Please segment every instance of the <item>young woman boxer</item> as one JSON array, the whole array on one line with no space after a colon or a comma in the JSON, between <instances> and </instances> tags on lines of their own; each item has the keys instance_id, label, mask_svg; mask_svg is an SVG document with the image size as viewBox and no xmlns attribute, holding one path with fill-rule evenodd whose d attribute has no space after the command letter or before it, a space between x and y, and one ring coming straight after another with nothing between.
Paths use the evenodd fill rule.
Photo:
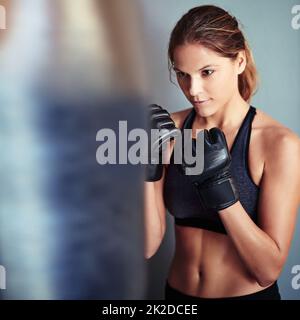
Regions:
<instances>
[{"instance_id":1,"label":"young woman boxer","mask_svg":"<svg viewBox=\"0 0 300 320\"><path fill-rule=\"evenodd\" d=\"M152 128L192 129L192 138L197 139L196 130L204 129L204 169L202 173L192 177L185 174L185 163L174 164L174 139L171 143L170 164L149 165L145 185L145 257L149 258L154 255L160 245L166 231L166 209L174 216L176 241L175 252L166 281L165 299L194 299L198 300L217 299L280 299L277 280L287 258L295 226L299 201L300 179L299 169L300 143L297 135L249 103L257 85L257 75L251 51L235 17L217 6L199 6L188 11L177 23L170 36L168 55L170 66L176 73L178 84L192 107L169 115L164 108L152 105L151 118Z\"/></svg>"}]
</instances>

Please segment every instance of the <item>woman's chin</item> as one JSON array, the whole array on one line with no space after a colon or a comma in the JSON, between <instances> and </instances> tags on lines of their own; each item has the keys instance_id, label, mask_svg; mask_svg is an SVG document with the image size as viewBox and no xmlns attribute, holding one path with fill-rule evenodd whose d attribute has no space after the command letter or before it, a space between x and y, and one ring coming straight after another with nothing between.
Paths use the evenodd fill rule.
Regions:
<instances>
[{"instance_id":1,"label":"woman's chin","mask_svg":"<svg viewBox=\"0 0 300 320\"><path fill-rule=\"evenodd\" d=\"M213 115L217 112L214 107L210 106L204 106L194 105L195 110L198 115L202 117L209 117Z\"/></svg>"}]
</instances>

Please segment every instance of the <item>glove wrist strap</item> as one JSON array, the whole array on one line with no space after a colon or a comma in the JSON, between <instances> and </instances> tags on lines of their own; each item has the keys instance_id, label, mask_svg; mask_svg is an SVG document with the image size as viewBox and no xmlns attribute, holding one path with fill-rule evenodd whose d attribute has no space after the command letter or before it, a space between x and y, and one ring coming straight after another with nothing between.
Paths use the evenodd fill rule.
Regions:
<instances>
[{"instance_id":1,"label":"glove wrist strap","mask_svg":"<svg viewBox=\"0 0 300 320\"><path fill-rule=\"evenodd\" d=\"M218 211L226 208L236 203L239 199L238 193L234 185L234 180L230 177L226 177L226 178L211 182L204 185L202 184L198 185L196 181L194 184L197 189L202 202L206 208L209 208Z\"/></svg>"}]
</instances>

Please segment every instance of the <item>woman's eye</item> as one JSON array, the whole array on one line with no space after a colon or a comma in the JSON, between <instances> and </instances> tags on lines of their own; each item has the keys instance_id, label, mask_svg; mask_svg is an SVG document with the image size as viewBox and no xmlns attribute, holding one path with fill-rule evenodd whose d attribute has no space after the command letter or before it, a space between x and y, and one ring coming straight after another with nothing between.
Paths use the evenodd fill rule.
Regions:
<instances>
[{"instance_id":1,"label":"woman's eye","mask_svg":"<svg viewBox=\"0 0 300 320\"><path fill-rule=\"evenodd\" d=\"M206 77L209 76L214 73L214 70L208 69L207 70L203 70L202 73L202 75Z\"/></svg>"}]
</instances>

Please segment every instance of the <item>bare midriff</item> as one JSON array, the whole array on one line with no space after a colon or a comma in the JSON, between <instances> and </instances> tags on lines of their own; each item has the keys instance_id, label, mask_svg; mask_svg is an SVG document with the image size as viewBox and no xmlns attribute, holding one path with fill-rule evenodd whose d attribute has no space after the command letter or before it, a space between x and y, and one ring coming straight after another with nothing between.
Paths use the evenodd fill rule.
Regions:
<instances>
[{"instance_id":1,"label":"bare midriff","mask_svg":"<svg viewBox=\"0 0 300 320\"><path fill-rule=\"evenodd\" d=\"M168 276L168 281L171 287L185 294L194 296L210 298L229 297L245 295L257 292L266 288L260 286L244 265L228 235L218 233L198 228L186 227L175 225L175 229L176 243L174 256L172 260Z\"/></svg>"}]
</instances>

